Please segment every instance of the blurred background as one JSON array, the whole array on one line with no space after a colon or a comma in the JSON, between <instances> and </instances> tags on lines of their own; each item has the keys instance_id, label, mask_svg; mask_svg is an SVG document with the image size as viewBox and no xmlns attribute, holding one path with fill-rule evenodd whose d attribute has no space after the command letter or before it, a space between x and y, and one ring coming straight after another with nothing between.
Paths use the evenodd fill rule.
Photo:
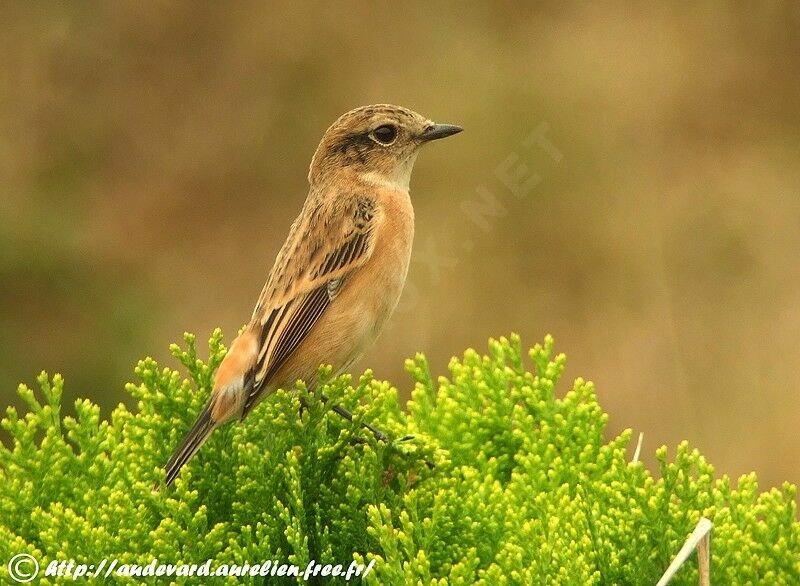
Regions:
<instances>
[{"instance_id":1,"label":"blurred background","mask_svg":"<svg viewBox=\"0 0 800 586\"><path fill-rule=\"evenodd\" d=\"M609 436L629 427L645 433L644 453L688 439L723 473L759 472L762 488L800 479L800 13L797 4L702 2L670 8L498 4L394 7L331 3L128 3L2 3L0 13L0 403L18 405L17 383L33 384L41 369L66 376L68 401L89 396L107 412L126 397L123 388L137 360L148 354L177 369L167 346L190 330L203 342L220 325L229 341L248 318L277 252L305 197L307 167L321 134L338 115L355 106L377 102L404 104L436 120L464 125L466 133L427 148L418 161L411 187L417 220L415 255L401 306L375 348L357 365L392 381L406 396L412 386L402 360L424 351L437 374L445 374L449 357L471 346L484 351L488 337L518 332L529 347L551 332L569 359L563 394L578 375L596 381L601 405L610 415Z\"/></svg>"}]
</instances>

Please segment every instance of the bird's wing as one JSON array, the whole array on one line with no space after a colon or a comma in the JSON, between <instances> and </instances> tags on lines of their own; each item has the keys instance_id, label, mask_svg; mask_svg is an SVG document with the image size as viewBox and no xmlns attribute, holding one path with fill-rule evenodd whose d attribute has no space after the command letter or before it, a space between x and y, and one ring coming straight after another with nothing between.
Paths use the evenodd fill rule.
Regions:
<instances>
[{"instance_id":1,"label":"bird's wing","mask_svg":"<svg viewBox=\"0 0 800 586\"><path fill-rule=\"evenodd\" d=\"M242 418L248 414L265 390L265 386L303 340L343 287L347 276L367 261L371 255L375 244L375 226L379 212L373 199L366 197L341 198L334 205L323 206L311 199L293 226L260 297L253 316L260 324L259 353L253 369L252 384L243 407Z\"/></svg>"}]
</instances>

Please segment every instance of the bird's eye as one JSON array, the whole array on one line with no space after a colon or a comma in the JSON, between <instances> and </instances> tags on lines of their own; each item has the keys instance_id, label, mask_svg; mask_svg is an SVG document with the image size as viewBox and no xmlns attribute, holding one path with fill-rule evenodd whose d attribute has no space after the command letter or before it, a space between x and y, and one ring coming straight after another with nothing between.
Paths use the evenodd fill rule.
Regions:
<instances>
[{"instance_id":1,"label":"bird's eye","mask_svg":"<svg viewBox=\"0 0 800 586\"><path fill-rule=\"evenodd\" d=\"M395 139L397 135L397 131L395 126L386 124L388 125L382 125L378 127L373 131L373 135L376 140L380 143L386 145L391 144Z\"/></svg>"}]
</instances>

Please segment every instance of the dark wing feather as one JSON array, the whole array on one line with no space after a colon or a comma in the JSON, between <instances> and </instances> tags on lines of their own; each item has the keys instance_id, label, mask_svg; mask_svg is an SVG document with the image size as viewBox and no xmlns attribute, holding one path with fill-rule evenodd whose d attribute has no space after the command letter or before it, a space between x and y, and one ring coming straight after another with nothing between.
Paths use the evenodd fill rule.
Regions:
<instances>
[{"instance_id":1,"label":"dark wing feather","mask_svg":"<svg viewBox=\"0 0 800 586\"><path fill-rule=\"evenodd\" d=\"M242 417L246 416L259 400L268 383L312 329L344 285L347 276L366 262L374 247L374 229L375 206L372 200L364 198L350 199L349 209L332 209L330 214L336 218L326 217L319 208L302 214L295 223L289 239L282 250L257 306L255 317L260 317L262 329L259 357L254 370L253 384L243 408Z\"/></svg>"}]
</instances>

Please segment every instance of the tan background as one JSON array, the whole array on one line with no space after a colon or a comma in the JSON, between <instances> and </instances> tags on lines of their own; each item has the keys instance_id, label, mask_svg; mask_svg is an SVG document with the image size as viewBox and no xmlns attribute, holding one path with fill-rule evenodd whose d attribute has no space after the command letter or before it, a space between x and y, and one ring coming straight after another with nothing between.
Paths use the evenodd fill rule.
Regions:
<instances>
[{"instance_id":1,"label":"tan background","mask_svg":"<svg viewBox=\"0 0 800 586\"><path fill-rule=\"evenodd\" d=\"M408 392L402 359L423 350L441 374L450 356L471 345L483 350L487 337L518 331L530 346L550 331L570 358L568 376L594 379L613 434L626 427L646 431L645 452L687 438L718 467L734 475L756 469L764 486L800 479L800 164L800 19L795 3L729 4L709 1L675 8L589 7L437 4L436 9L371 7L366 3L282 7L266 4L76 3L66 6L19 2L0 7L0 400L17 405L16 383L31 383L41 368L66 375L69 397L88 396L108 410L120 401L136 360L148 354L176 367L166 348L187 329L206 339L214 326L222 326L228 340L249 315L268 269L304 197L307 164L323 131L340 113L357 105L386 101L407 105L437 120L462 124L466 133L428 148L419 159L412 185L418 223L415 256L403 305L373 351L361 362ZM501 180L503 166L538 177L537 185L518 198ZM557 153L524 142L536 130L545 131Z\"/></svg>"}]
</instances>

